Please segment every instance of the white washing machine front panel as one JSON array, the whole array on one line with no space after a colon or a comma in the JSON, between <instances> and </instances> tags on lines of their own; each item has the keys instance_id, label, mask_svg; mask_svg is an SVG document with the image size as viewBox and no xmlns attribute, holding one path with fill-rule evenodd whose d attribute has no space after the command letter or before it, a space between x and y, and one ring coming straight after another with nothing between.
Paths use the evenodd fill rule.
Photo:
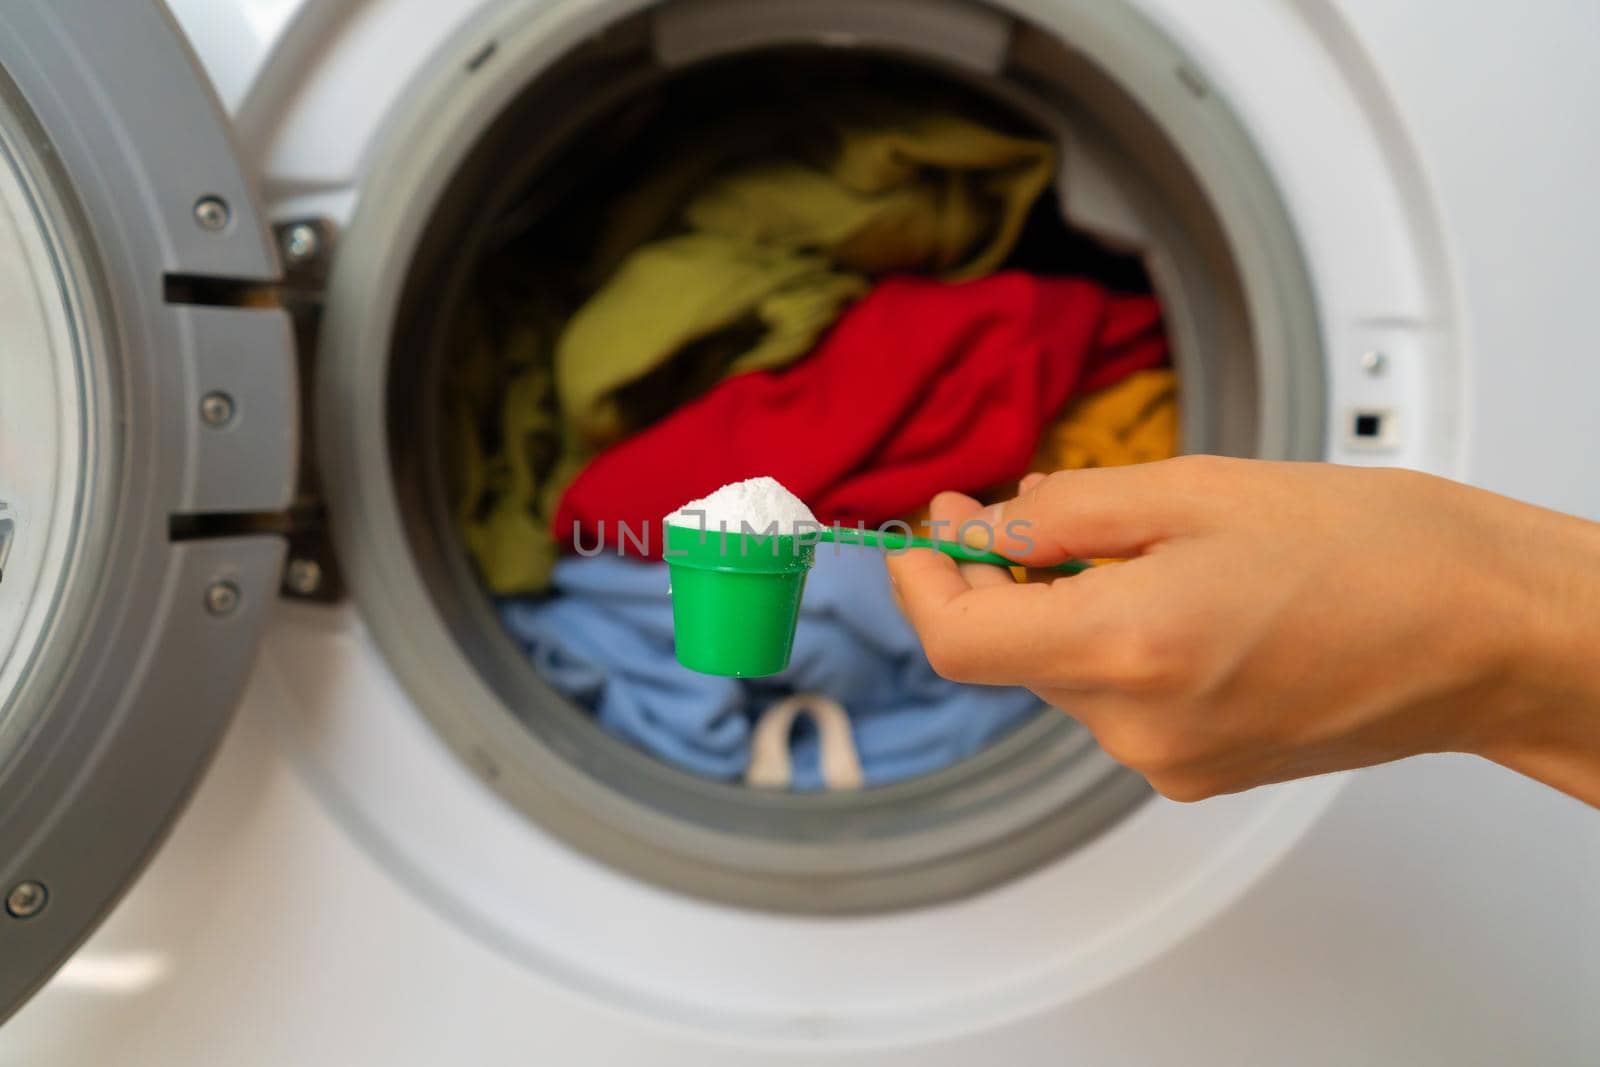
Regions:
<instances>
[{"instance_id":1,"label":"white washing machine front panel","mask_svg":"<svg viewBox=\"0 0 1600 1067\"><path fill-rule=\"evenodd\" d=\"M325 630L285 629L271 645L308 727L307 767L361 837L399 866L396 874L437 902L440 911L561 982L661 1018L698 1022L716 1031L843 1041L878 1040L968 1030L1060 1002L1112 979L1178 940L1247 887L1306 826L1338 785L1325 780L1188 809L1160 803L1051 868L970 901L891 917L823 922L722 909L643 886L578 856L499 803L414 714L350 717L340 707L404 707L405 699L353 613L335 643ZM1205 72L1249 67L1237 53L1286 57L1257 75L1279 92L1298 83L1325 138L1308 160L1303 112L1293 117L1271 162L1287 161L1286 184L1318 279L1330 351L1350 351L1351 387L1386 390L1384 408L1405 411L1414 432L1381 459L1447 466L1449 426L1430 434L1431 396L1455 392L1448 365L1425 383L1417 370L1423 345L1445 333L1425 226L1405 222L1403 180L1338 70L1302 21L1285 12L1241 9L1229 32L1190 45ZM265 192L279 212L345 211L355 202L387 116L416 71L392 60L420 40L439 42L462 57L476 55L495 30L402 3L373 6L334 38L348 47L319 61L261 158ZM551 39L575 42L636 4L570 4L541 7ZM1375 321L1393 351L1381 383L1364 382L1358 357L1376 342ZM1255 83L1219 89L1245 101L1261 91ZM961 988L948 982L948 960L964 960ZM1322 143L1347 144L1334 161ZM1048 4L1024 12L1048 21ZM357 84L364 104L348 107Z\"/></svg>"},{"instance_id":2,"label":"white washing machine front panel","mask_svg":"<svg viewBox=\"0 0 1600 1067\"><path fill-rule=\"evenodd\" d=\"M636 883L571 851L510 810L440 743L391 675L354 611L284 607L226 753L156 866L79 957L0 1037L0 1063L426 1063L542 1055L557 1062L784 1063L955 1063L999 1056L1014 1062L1264 1062L1573 1062L1599 1038L1582 1005L1600 950L1600 825L1585 808L1468 759L1433 759L1182 807L1156 800L1098 840L1045 870L970 900L899 915L827 920L769 916L713 906ZM1596 160L1596 137L1557 101L1596 99L1593 75L1567 42L1594 38L1593 14L1575 3L1509 34L1513 14L1420 5L1235 2L1204 6L1148 0L1147 9L1243 116L1284 186L1318 290L1328 353L1330 458L1436 469L1582 513L1600 516L1600 481L1581 486L1579 456L1596 454L1600 428L1577 412L1600 383L1600 361L1585 362L1575 285L1600 237L1600 214L1580 186ZM477 6L373 0L346 16L334 4L189 0L175 4L235 113L273 214L349 219L377 136L409 80ZM1347 415L1361 409L1396 414L1397 437L1374 448L1350 440ZM1453 107L1492 56L1502 77L1475 124ZM1522 371L1487 356L1524 336ZM1444 8L1462 47L1446 55L1435 33ZM1491 128L1537 164L1525 167L1493 150ZM552 33L562 12L596 5L549 5Z\"/></svg>"}]
</instances>

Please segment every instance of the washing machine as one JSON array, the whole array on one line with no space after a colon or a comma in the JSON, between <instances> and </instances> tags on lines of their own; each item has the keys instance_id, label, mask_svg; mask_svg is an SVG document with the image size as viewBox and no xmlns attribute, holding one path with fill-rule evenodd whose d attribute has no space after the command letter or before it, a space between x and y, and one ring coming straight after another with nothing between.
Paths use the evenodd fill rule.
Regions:
<instances>
[{"instance_id":1,"label":"washing machine","mask_svg":"<svg viewBox=\"0 0 1600 1067\"><path fill-rule=\"evenodd\" d=\"M437 390L448 365L447 314L532 189L557 199L605 166L605 142L686 83L739 102L774 68L823 81L862 69L959 87L1047 132L1060 149L1059 211L1075 230L1141 264L1162 304L1181 386L1187 450L1416 467L1599 519L1600 370L1588 321L1600 162L1599 6L1580 0L1503 5L1367 0L411 0L177 0L173 3L13 0L0 8L0 886L0 1065L697 1064L1595 1063L1600 1048L1600 819L1578 803L1481 761L1444 755L1182 805L1155 796L1064 716L1043 713L977 755L936 774L852 794L770 794L687 776L618 741L556 696L495 626L442 503Z\"/></svg>"}]
</instances>

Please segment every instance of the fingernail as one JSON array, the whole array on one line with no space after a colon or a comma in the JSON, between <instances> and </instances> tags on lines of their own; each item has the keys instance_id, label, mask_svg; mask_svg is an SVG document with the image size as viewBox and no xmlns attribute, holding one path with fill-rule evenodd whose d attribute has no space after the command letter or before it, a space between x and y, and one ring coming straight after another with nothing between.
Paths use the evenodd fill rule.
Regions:
<instances>
[{"instance_id":1,"label":"fingernail","mask_svg":"<svg viewBox=\"0 0 1600 1067\"><path fill-rule=\"evenodd\" d=\"M981 550L991 550L999 527L1001 511L1001 505L988 505L973 519L962 524L961 534L963 542L970 548Z\"/></svg>"}]
</instances>

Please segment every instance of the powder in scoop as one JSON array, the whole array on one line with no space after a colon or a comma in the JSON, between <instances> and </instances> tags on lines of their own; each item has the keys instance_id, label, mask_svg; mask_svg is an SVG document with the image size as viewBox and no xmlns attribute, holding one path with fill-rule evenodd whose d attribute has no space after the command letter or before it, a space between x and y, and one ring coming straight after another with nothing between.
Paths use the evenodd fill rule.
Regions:
<instances>
[{"instance_id":1,"label":"powder in scoop","mask_svg":"<svg viewBox=\"0 0 1600 1067\"><path fill-rule=\"evenodd\" d=\"M665 518L665 524L696 529L740 531L744 522L757 531L764 531L775 522L781 535L791 535L807 525L813 529L821 527L814 515L804 502L771 477L762 476L725 485L708 496L688 503Z\"/></svg>"}]
</instances>

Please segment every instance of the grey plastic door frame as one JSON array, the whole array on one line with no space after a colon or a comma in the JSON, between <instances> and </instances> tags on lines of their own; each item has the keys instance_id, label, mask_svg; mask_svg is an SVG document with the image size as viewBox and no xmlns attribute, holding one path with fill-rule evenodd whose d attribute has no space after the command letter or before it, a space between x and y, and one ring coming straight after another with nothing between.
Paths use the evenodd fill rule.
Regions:
<instances>
[{"instance_id":1,"label":"grey plastic door frame","mask_svg":"<svg viewBox=\"0 0 1600 1067\"><path fill-rule=\"evenodd\" d=\"M279 275L276 255L233 146L225 115L174 22L157 0L9 0L0 7L0 167L37 192L36 214L54 242L56 281L80 327L72 371L84 381L84 421L91 429L67 565L38 652L13 692L0 693L0 714L24 716L29 728L13 751L0 753L0 1020L16 1010L85 939L147 862L206 767L244 683L283 564L280 538L246 531L262 526L236 517L279 512L289 504L298 436L291 334L287 317L278 309L169 303L173 276L222 282L199 290L229 292L229 283L271 283ZM11 514L13 543L30 536L29 515ZM214 530L217 536L174 537L174 530ZM226 420L217 414L214 394L226 396Z\"/></svg>"}]
</instances>

